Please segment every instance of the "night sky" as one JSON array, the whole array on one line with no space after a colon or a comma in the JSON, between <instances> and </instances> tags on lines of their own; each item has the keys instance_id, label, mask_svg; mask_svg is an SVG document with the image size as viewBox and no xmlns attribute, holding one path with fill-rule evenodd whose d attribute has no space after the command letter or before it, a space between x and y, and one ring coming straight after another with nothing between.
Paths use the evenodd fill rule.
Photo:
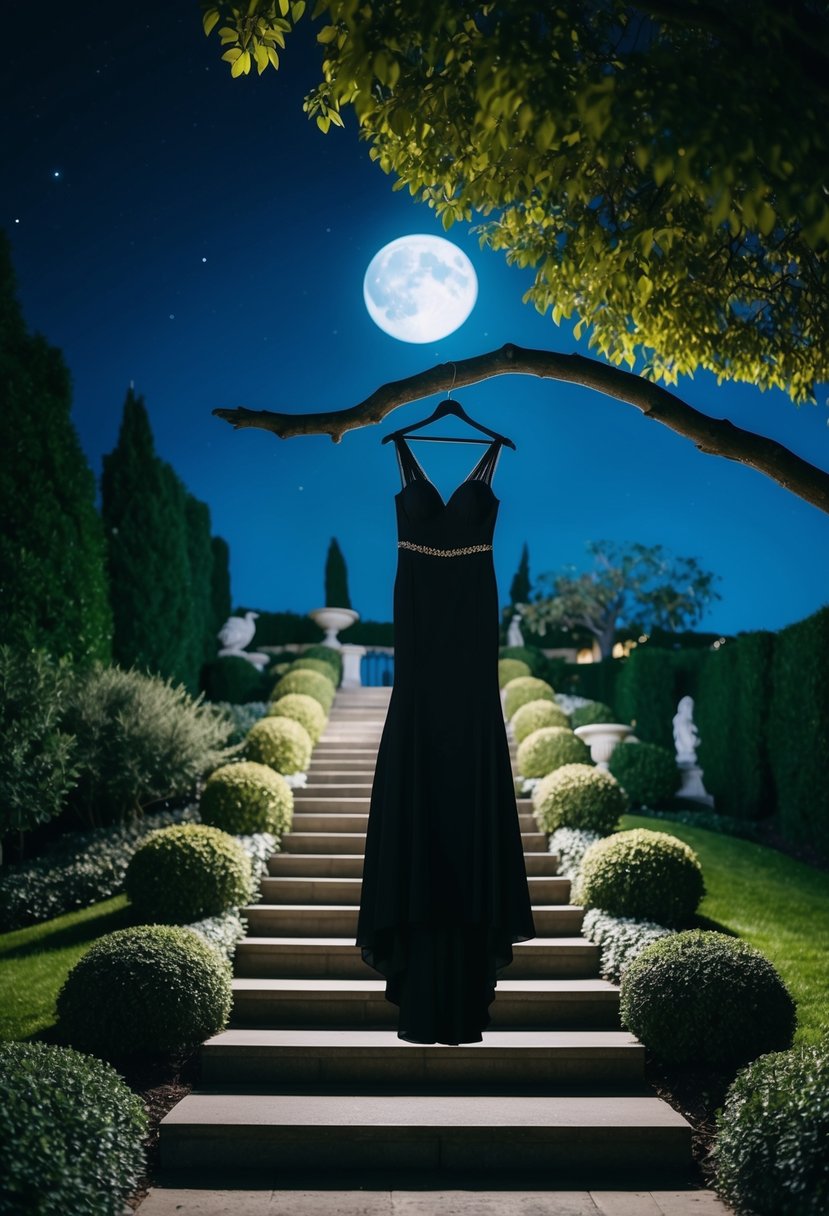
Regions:
<instances>
[{"instance_id":1,"label":"night sky","mask_svg":"<svg viewBox=\"0 0 829 1216\"><path fill-rule=\"evenodd\" d=\"M213 531L229 541L234 604L304 612L322 605L324 561L329 539L336 535L347 560L352 603L365 619L390 620L397 553L393 496L401 486L393 445L380 445L383 434L431 414L439 397L398 409L379 426L348 433L339 445L324 436L283 440L259 430L236 431L210 414L213 407L242 405L298 412L351 406L386 381L506 343L588 353L586 344L520 302L532 275L507 266L502 255L483 251L463 223L445 234L470 256L479 277L478 304L462 328L436 344L406 345L384 334L369 318L361 298L364 270L379 247L406 233L444 233L430 210L415 203L371 162L348 114L345 128L322 135L302 112L302 97L318 80L311 23L289 40L279 71L232 80L215 37L204 38L198 2L69 5L47 1L15 53L5 55L0 109L4 170L0 193L0 223L11 237L25 318L64 352L74 383L73 419L95 475L115 442L129 382L145 397L159 453L211 509ZM585 560L586 541L605 538L662 544L720 574L721 597L699 628L725 632L786 626L829 602L829 519L749 468L697 452L693 445L630 407L580 388L506 376L457 394L468 414L516 442L500 459L492 488L501 501L495 536L496 574L503 603L526 539L533 574ZM679 383L678 394L703 411L776 438L819 466L829 467L826 388L815 406L796 407L781 394L717 383L701 373ZM419 443L412 447L445 498L483 452L478 445ZM425 433L475 435L452 418Z\"/></svg>"}]
</instances>

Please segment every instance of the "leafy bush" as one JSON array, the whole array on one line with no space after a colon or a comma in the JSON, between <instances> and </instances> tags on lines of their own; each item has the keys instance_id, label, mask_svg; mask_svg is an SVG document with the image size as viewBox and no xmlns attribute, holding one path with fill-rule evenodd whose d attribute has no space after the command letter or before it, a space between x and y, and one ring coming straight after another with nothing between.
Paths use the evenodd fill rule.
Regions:
<instances>
[{"instance_id":1,"label":"leafy bush","mask_svg":"<svg viewBox=\"0 0 829 1216\"><path fill-rule=\"evenodd\" d=\"M507 719L511 719L519 708L528 702L541 699L554 702L554 690L546 681L530 676L523 676L509 681L504 687L505 691L505 699L504 708Z\"/></svg>"},{"instance_id":2,"label":"leafy bush","mask_svg":"<svg viewBox=\"0 0 829 1216\"><path fill-rule=\"evenodd\" d=\"M674 753L655 744L643 743L623 743L615 746L608 764L609 770L626 792L633 805L645 806L656 805L671 798L679 787L681 780Z\"/></svg>"},{"instance_id":3,"label":"leafy bush","mask_svg":"<svg viewBox=\"0 0 829 1216\"><path fill-rule=\"evenodd\" d=\"M265 677L251 662L238 656L226 655L217 658L202 669L202 683L208 698L214 702L218 701L236 704L242 704L263 699L267 692Z\"/></svg>"},{"instance_id":4,"label":"leafy bush","mask_svg":"<svg viewBox=\"0 0 829 1216\"><path fill-rule=\"evenodd\" d=\"M79 677L69 694L63 725L66 731L75 735L80 774L77 787L69 799L82 823L93 827L126 820L154 802L193 791L198 778L224 761L231 753L226 744L232 730L224 714L200 698L193 699L181 685L135 671L97 665Z\"/></svg>"},{"instance_id":5,"label":"leafy bush","mask_svg":"<svg viewBox=\"0 0 829 1216\"><path fill-rule=\"evenodd\" d=\"M334 684L338 686L342 677L343 665L342 655L340 649L319 644L306 647L302 652L300 657L320 659L328 663L333 669L335 673Z\"/></svg>"},{"instance_id":6,"label":"leafy bush","mask_svg":"<svg viewBox=\"0 0 829 1216\"><path fill-rule=\"evenodd\" d=\"M149 1127L144 1102L133 1093L111 1065L70 1048L41 1042L7 1042L0 1044L0 1212L46 1216L121 1216L127 1196L135 1189L147 1163L143 1140Z\"/></svg>"},{"instance_id":7,"label":"leafy bush","mask_svg":"<svg viewBox=\"0 0 829 1216\"><path fill-rule=\"evenodd\" d=\"M0 651L0 833L28 830L55 817L62 809L66 796L76 782L75 747L73 737L60 729L61 714L71 679L71 667L67 661L56 662L43 650L23 651L2 644Z\"/></svg>"},{"instance_id":8,"label":"leafy bush","mask_svg":"<svg viewBox=\"0 0 829 1216\"><path fill-rule=\"evenodd\" d=\"M527 702L517 709L511 720L512 733L517 742L521 742L534 731L549 726L558 726L570 729L570 720L566 712L554 701L540 699Z\"/></svg>"},{"instance_id":9,"label":"leafy bush","mask_svg":"<svg viewBox=\"0 0 829 1216\"><path fill-rule=\"evenodd\" d=\"M558 828L548 838L548 852L556 855L558 860L557 869L558 874L572 880L576 878L584 854L591 845L603 837L598 833L579 829L565 828Z\"/></svg>"},{"instance_id":10,"label":"leafy bush","mask_svg":"<svg viewBox=\"0 0 829 1216\"><path fill-rule=\"evenodd\" d=\"M684 842L667 833L637 828L615 833L593 845L583 857L578 881L578 899L587 906L597 906L612 915L654 920L669 927L685 923L694 913L704 893L702 869L696 853Z\"/></svg>"},{"instance_id":11,"label":"leafy bush","mask_svg":"<svg viewBox=\"0 0 829 1216\"><path fill-rule=\"evenodd\" d=\"M665 810L648 809L648 818L661 818L673 822L678 822L716 832L756 841L762 841L762 833L758 826L751 821L724 815L708 810L697 804L698 809L689 809L686 802L683 807Z\"/></svg>"},{"instance_id":12,"label":"leafy bush","mask_svg":"<svg viewBox=\"0 0 829 1216\"><path fill-rule=\"evenodd\" d=\"M313 671L292 669L279 678L272 691L271 700L275 701L288 694L298 693L308 695L316 699L322 706L327 716L330 711L335 695L335 686L329 677Z\"/></svg>"},{"instance_id":13,"label":"leafy bush","mask_svg":"<svg viewBox=\"0 0 829 1216\"><path fill-rule=\"evenodd\" d=\"M619 818L628 808L628 799L612 775L591 765L575 763L563 765L542 778L532 791L532 801L537 821L545 832L552 832L561 827L581 829L606 835L616 828Z\"/></svg>"},{"instance_id":14,"label":"leafy bush","mask_svg":"<svg viewBox=\"0 0 829 1216\"><path fill-rule=\"evenodd\" d=\"M650 945L628 966L621 980L620 1009L622 1023L662 1060L678 1064L690 1063L724 1067L739 1066L766 1052L790 1046L796 1023L795 1003L773 964L749 943L715 931L693 929L671 935Z\"/></svg>"},{"instance_id":15,"label":"leafy bush","mask_svg":"<svg viewBox=\"0 0 829 1216\"><path fill-rule=\"evenodd\" d=\"M574 709L571 715L571 724L574 730L578 726L609 723L619 723L619 718L611 707L601 702L595 701L588 701L587 703Z\"/></svg>"},{"instance_id":16,"label":"leafy bush","mask_svg":"<svg viewBox=\"0 0 829 1216\"><path fill-rule=\"evenodd\" d=\"M152 831L175 823L198 820L198 813L194 805L172 811L157 812L134 823L63 834L46 852L27 862L3 867L0 871L0 932L38 923L120 893L123 889L126 869L138 844Z\"/></svg>"},{"instance_id":17,"label":"leafy bush","mask_svg":"<svg viewBox=\"0 0 829 1216\"><path fill-rule=\"evenodd\" d=\"M829 1038L824 1037L820 1043L764 1054L739 1071L727 1092L724 1104L716 1113L716 1135L712 1153L720 1195L740 1213L762 1216L820 1216L829 1210L829 1105L825 1099L829 1089Z\"/></svg>"},{"instance_id":18,"label":"leafy bush","mask_svg":"<svg viewBox=\"0 0 829 1216\"><path fill-rule=\"evenodd\" d=\"M322 675L327 679L336 684L336 669L332 663L328 660L326 660L303 656L293 660L290 665L290 670L307 670L314 671Z\"/></svg>"},{"instance_id":19,"label":"leafy bush","mask_svg":"<svg viewBox=\"0 0 829 1216\"><path fill-rule=\"evenodd\" d=\"M268 711L270 703L266 701L256 701L243 704L234 704L227 702L214 702L215 708L220 709L232 725L232 730L228 740L229 746L235 746L243 742L254 723L264 716Z\"/></svg>"},{"instance_id":20,"label":"leafy bush","mask_svg":"<svg viewBox=\"0 0 829 1216\"><path fill-rule=\"evenodd\" d=\"M499 688L503 688L509 681L514 679L531 676L531 668L523 661L510 658L503 658L498 660L498 670Z\"/></svg>"},{"instance_id":21,"label":"leafy bush","mask_svg":"<svg viewBox=\"0 0 829 1216\"><path fill-rule=\"evenodd\" d=\"M504 659L510 659L522 662L529 668L531 674L535 676L540 674L542 669L545 665L546 656L538 649L526 646L519 647L501 646L499 650L499 658Z\"/></svg>"},{"instance_id":22,"label":"leafy bush","mask_svg":"<svg viewBox=\"0 0 829 1216\"><path fill-rule=\"evenodd\" d=\"M586 745L567 728L554 726L540 728L529 735L519 744L516 760L518 771L525 777L543 777L565 764L590 764L590 752Z\"/></svg>"},{"instance_id":23,"label":"leafy bush","mask_svg":"<svg viewBox=\"0 0 829 1216\"><path fill-rule=\"evenodd\" d=\"M137 917L149 922L183 924L248 903L255 891L250 858L234 837L218 828L203 824L183 824L151 832L133 854L125 874L125 888Z\"/></svg>"},{"instance_id":24,"label":"leafy bush","mask_svg":"<svg viewBox=\"0 0 829 1216\"><path fill-rule=\"evenodd\" d=\"M270 704L268 711L269 716L286 717L297 720L305 729L315 745L325 730L327 722L326 714L318 700L306 694L292 693L281 697Z\"/></svg>"},{"instance_id":25,"label":"leafy bush","mask_svg":"<svg viewBox=\"0 0 829 1216\"><path fill-rule=\"evenodd\" d=\"M281 835L290 829L294 800L293 792L282 775L269 766L251 760L219 767L208 779L201 794L199 808L202 822L236 835L265 832Z\"/></svg>"},{"instance_id":26,"label":"leafy bush","mask_svg":"<svg viewBox=\"0 0 829 1216\"><path fill-rule=\"evenodd\" d=\"M635 648L621 665L612 703L617 706L623 722L629 722L634 728L638 738L667 749L673 749L673 731L672 722L678 702L677 687L677 669L672 651L651 644Z\"/></svg>"},{"instance_id":27,"label":"leafy bush","mask_svg":"<svg viewBox=\"0 0 829 1216\"><path fill-rule=\"evenodd\" d=\"M598 908L590 908L585 913L582 925L583 935L601 948L600 974L602 978L618 984L626 967L651 943L676 931L651 921L625 917L614 917Z\"/></svg>"},{"instance_id":28,"label":"leafy bush","mask_svg":"<svg viewBox=\"0 0 829 1216\"><path fill-rule=\"evenodd\" d=\"M220 953L228 962L232 963L238 943L246 936L246 922L236 909L230 909L225 912L189 923L186 927L195 932Z\"/></svg>"},{"instance_id":29,"label":"leafy bush","mask_svg":"<svg viewBox=\"0 0 829 1216\"><path fill-rule=\"evenodd\" d=\"M280 773L305 772L308 767L313 747L311 739L304 727L292 718L268 716L256 723L248 735L245 747L245 758L270 766Z\"/></svg>"},{"instance_id":30,"label":"leafy bush","mask_svg":"<svg viewBox=\"0 0 829 1216\"><path fill-rule=\"evenodd\" d=\"M141 1052L164 1053L191 1049L225 1028L232 1004L231 966L197 933L186 927L167 925L143 925L114 931L99 938L72 968L57 996L58 1030L74 1046L111 1060Z\"/></svg>"}]
</instances>

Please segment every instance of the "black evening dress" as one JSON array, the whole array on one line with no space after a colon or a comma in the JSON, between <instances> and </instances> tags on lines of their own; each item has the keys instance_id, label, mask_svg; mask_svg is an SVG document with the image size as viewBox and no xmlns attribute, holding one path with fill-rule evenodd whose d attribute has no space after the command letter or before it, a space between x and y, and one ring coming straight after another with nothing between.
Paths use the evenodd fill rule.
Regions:
<instances>
[{"instance_id":1,"label":"black evening dress","mask_svg":"<svg viewBox=\"0 0 829 1216\"><path fill-rule=\"evenodd\" d=\"M402 437L394 438L404 488L395 496L398 531L398 562L394 588L395 660L394 682L379 746L371 794L356 942L366 963L386 978L386 999L399 1007L398 1037L411 1043L478 1043L492 1019L487 1010L495 998L497 975L513 961L512 944L536 937L498 679L499 613L492 544L499 503L490 486L503 441L496 439L445 504Z\"/></svg>"}]
</instances>

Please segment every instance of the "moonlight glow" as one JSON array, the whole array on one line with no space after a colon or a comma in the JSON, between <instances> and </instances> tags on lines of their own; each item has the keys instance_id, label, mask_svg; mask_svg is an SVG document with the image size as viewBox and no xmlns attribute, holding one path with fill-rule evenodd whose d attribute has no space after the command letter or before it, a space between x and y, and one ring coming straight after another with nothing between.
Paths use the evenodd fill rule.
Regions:
<instances>
[{"instance_id":1,"label":"moonlight glow","mask_svg":"<svg viewBox=\"0 0 829 1216\"><path fill-rule=\"evenodd\" d=\"M409 343L427 343L444 338L460 327L472 311L477 298L477 279L473 266L464 252L444 238L423 234L413 234L398 239L384 246L371 261L364 277L364 298L369 315L380 328L393 337Z\"/></svg>"}]
</instances>

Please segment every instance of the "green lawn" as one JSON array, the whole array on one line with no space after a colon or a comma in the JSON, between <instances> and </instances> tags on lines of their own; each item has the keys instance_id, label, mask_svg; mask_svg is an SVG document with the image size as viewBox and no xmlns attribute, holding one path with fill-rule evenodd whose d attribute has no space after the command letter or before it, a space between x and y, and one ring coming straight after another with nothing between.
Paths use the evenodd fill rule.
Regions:
<instances>
[{"instance_id":1,"label":"green lawn","mask_svg":"<svg viewBox=\"0 0 829 1216\"><path fill-rule=\"evenodd\" d=\"M776 966L798 1005L798 1025L795 1042L813 1042L829 1028L829 875L767 847L749 841L667 820L628 814L621 821L624 828L641 827L667 832L685 841L698 853L702 867L707 892L698 909L705 927L734 932L760 950Z\"/></svg>"},{"instance_id":2,"label":"green lawn","mask_svg":"<svg viewBox=\"0 0 829 1216\"><path fill-rule=\"evenodd\" d=\"M40 924L0 935L0 1039L26 1039L55 1024L55 998L71 968L97 938L130 923L127 895L120 894L90 907L69 913Z\"/></svg>"}]
</instances>

